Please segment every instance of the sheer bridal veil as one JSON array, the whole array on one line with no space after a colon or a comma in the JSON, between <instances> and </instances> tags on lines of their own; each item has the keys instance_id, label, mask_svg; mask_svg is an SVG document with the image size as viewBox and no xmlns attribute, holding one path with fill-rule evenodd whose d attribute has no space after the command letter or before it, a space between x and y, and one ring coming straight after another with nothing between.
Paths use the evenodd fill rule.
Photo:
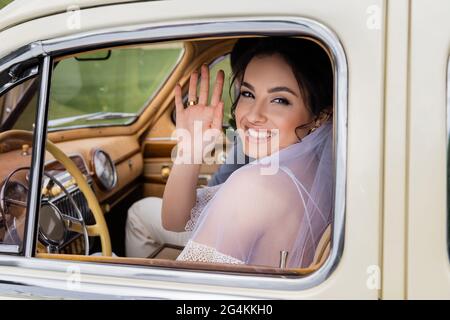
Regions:
<instances>
[{"instance_id":1,"label":"sheer bridal veil","mask_svg":"<svg viewBox=\"0 0 450 320\"><path fill-rule=\"evenodd\" d=\"M204 208L196 225L191 240L198 244L212 248L224 255L229 256L246 264L279 267L280 251L288 251L286 267L291 268L308 267L313 260L316 247L324 231L332 221L334 176L332 153L332 121L327 121L301 141L261 159L253 161L235 171L221 187ZM278 168L275 173L263 174L262 169L268 165L274 165L275 160Z\"/></svg>"}]
</instances>

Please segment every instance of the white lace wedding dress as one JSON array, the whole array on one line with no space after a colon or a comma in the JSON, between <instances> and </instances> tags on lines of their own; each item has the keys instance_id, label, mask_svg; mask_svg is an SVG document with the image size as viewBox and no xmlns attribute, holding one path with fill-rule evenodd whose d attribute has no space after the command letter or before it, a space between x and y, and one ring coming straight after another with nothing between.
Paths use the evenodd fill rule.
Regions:
<instances>
[{"instance_id":1,"label":"white lace wedding dress","mask_svg":"<svg viewBox=\"0 0 450 320\"><path fill-rule=\"evenodd\" d=\"M333 202L334 196L333 185L334 175L332 122L323 125L302 140L268 156L252 162L235 170L224 183L213 187L197 189L197 200L185 229L193 231L192 236L177 260L219 263L257 265L262 266L278 267L280 263L280 252L288 252L286 268L299 268L309 266L313 261L316 248L324 231L333 219Z\"/></svg>"}]
</instances>

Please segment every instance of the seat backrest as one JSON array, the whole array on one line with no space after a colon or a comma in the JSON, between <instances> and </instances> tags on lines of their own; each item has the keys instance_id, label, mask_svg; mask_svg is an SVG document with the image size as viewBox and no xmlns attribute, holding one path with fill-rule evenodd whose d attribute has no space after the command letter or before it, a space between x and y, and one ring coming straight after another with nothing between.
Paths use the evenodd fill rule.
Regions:
<instances>
[{"instance_id":1,"label":"seat backrest","mask_svg":"<svg viewBox=\"0 0 450 320\"><path fill-rule=\"evenodd\" d=\"M317 246L314 257L313 261L309 267L310 268L317 269L324 263L330 252L331 240L331 224L329 224L323 233Z\"/></svg>"}]
</instances>

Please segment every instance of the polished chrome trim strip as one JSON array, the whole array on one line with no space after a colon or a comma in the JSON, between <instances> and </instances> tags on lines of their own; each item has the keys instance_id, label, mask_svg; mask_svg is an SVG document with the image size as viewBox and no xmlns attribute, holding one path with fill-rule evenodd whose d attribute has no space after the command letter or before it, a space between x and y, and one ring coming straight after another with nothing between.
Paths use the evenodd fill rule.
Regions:
<instances>
[{"instance_id":1,"label":"polished chrome trim strip","mask_svg":"<svg viewBox=\"0 0 450 320\"><path fill-rule=\"evenodd\" d=\"M8 244L0 244L0 252L3 253L19 253L20 251L20 247L18 245Z\"/></svg>"},{"instance_id":2,"label":"polished chrome trim strip","mask_svg":"<svg viewBox=\"0 0 450 320\"><path fill-rule=\"evenodd\" d=\"M150 138L145 138L145 141L164 141L162 142L166 141L169 142L173 141L177 141L177 138L175 137L148 137Z\"/></svg>"},{"instance_id":3,"label":"polished chrome trim strip","mask_svg":"<svg viewBox=\"0 0 450 320\"><path fill-rule=\"evenodd\" d=\"M450 153L450 147L449 149L450 143L450 55L447 62L447 69L446 98L447 125L447 160L446 164L447 170L446 169L447 175L446 174L447 182L447 195L449 194L448 190L450 187L449 174L448 169L449 171L449 165L450 161L449 157ZM447 199L447 226L446 224L447 232L447 249L448 247L447 254L450 262L450 209L449 205L450 199Z\"/></svg>"},{"instance_id":4,"label":"polished chrome trim strip","mask_svg":"<svg viewBox=\"0 0 450 320\"><path fill-rule=\"evenodd\" d=\"M24 82L29 79L34 77L35 76L39 73L39 68L40 67L36 66L35 67L29 70L28 73L21 78L17 79L15 79L7 83L6 83L2 86L0 86L0 96L5 92L11 88Z\"/></svg>"},{"instance_id":5,"label":"polished chrome trim strip","mask_svg":"<svg viewBox=\"0 0 450 320\"><path fill-rule=\"evenodd\" d=\"M447 117L447 137L449 141L450 139L450 55L447 62L447 75L446 92L447 96L446 97L446 103L447 109L446 107Z\"/></svg>"},{"instance_id":6,"label":"polished chrome trim strip","mask_svg":"<svg viewBox=\"0 0 450 320\"><path fill-rule=\"evenodd\" d=\"M62 132L72 130L82 129L89 128L100 128L121 127L126 127L131 125L138 119L140 115L136 113L136 118L132 121L126 123L116 124L111 123L109 124L106 123L102 124L82 125L76 125L60 127L49 128L47 132Z\"/></svg>"},{"instance_id":7,"label":"polished chrome trim strip","mask_svg":"<svg viewBox=\"0 0 450 320\"><path fill-rule=\"evenodd\" d=\"M44 56L44 51L41 43L42 42L38 41L22 47L13 52L6 56L0 58L0 73L8 69L14 65L18 63L40 57Z\"/></svg>"},{"instance_id":8,"label":"polished chrome trim strip","mask_svg":"<svg viewBox=\"0 0 450 320\"><path fill-rule=\"evenodd\" d=\"M91 273L103 275L126 274L137 279L143 278L157 280L197 283L275 290L300 290L313 287L327 279L336 267L341 258L344 243L347 157L347 108L348 74L346 55L341 43L335 33L324 25L311 19L295 17L262 17L257 19L237 18L217 19L209 21L193 22L182 24L176 24L139 26L134 30L130 27L115 30L95 31L68 37L43 41L42 48L46 53L53 55L64 54L102 47L137 43L163 41L216 36L259 35L267 36L272 35L311 36L321 41L330 51L334 65L335 77L335 104L336 108L335 131L336 169L335 212L333 226L332 246L329 258L320 269L309 275L302 278L290 279L275 277L258 277L234 275L220 275L210 272L193 272L127 267L106 267L99 264L93 264L84 268ZM51 270L61 270L62 262L50 261L46 263L37 259L29 259L21 262L30 267L43 265ZM115 273L121 269L124 273ZM0 65L0 71L5 68Z\"/></svg>"},{"instance_id":9,"label":"polished chrome trim strip","mask_svg":"<svg viewBox=\"0 0 450 320\"><path fill-rule=\"evenodd\" d=\"M52 57L46 56L42 61L40 88L38 104L36 114L35 127L33 141L32 163L30 173L30 192L27 213L27 218L25 230L24 251L26 257L33 257L36 246L37 223L40 204L41 188L45 154L45 144L47 125L48 98L50 89L52 65Z\"/></svg>"},{"instance_id":10,"label":"polished chrome trim strip","mask_svg":"<svg viewBox=\"0 0 450 320\"><path fill-rule=\"evenodd\" d=\"M15 284L15 288L17 292L29 297L31 292L33 296L44 297L55 296L59 299L82 295L87 299L92 299L97 295L103 298L112 299L149 299L234 299L253 298L251 292L245 292L223 293L221 288L213 288L207 291L178 286L179 283L191 284L193 280L208 285L208 277L196 277L198 272L171 270L156 268L88 263L73 261L52 260L37 258L27 258L15 256L0 255L0 272L2 281ZM218 284L225 286L234 285L227 282L227 276L218 274ZM101 275L94 281L85 279L89 275ZM252 280L256 286L258 281L264 283L264 278L256 277ZM0 280L0 295L4 296L4 288ZM72 279L74 275L79 275L79 285ZM127 280L131 278L139 280L137 285ZM172 287L167 289L167 284ZM113 286L111 282L116 282Z\"/></svg>"}]
</instances>

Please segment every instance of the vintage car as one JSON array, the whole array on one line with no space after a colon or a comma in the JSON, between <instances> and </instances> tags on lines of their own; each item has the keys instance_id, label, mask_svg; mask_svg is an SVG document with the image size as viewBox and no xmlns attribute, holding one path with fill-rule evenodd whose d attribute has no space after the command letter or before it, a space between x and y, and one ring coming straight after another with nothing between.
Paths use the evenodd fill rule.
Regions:
<instances>
[{"instance_id":1,"label":"vintage car","mask_svg":"<svg viewBox=\"0 0 450 320\"><path fill-rule=\"evenodd\" d=\"M445 0L339 0L226 1L16 0L0 11L0 295L5 298L97 298L214 299L221 298L322 299L338 298L383 299L450 298L450 269L448 235L447 156L450 121L449 57L450 53L450 3ZM334 77L334 220L322 237L312 265L306 268L291 269L176 261L180 248L164 243L156 254L145 258L126 257L124 253L125 229L128 207L144 197L161 196L172 165L171 154L176 144L172 134L175 128L173 88L179 82L186 91L190 73L206 62L212 70L223 69L229 75L229 52L238 38L282 35L306 39L319 43L331 59ZM198 180L199 186L205 185L220 164L203 164ZM230 124L230 96L225 92L225 128ZM218 153L217 158L223 159L227 155Z\"/></svg>"}]
</instances>

